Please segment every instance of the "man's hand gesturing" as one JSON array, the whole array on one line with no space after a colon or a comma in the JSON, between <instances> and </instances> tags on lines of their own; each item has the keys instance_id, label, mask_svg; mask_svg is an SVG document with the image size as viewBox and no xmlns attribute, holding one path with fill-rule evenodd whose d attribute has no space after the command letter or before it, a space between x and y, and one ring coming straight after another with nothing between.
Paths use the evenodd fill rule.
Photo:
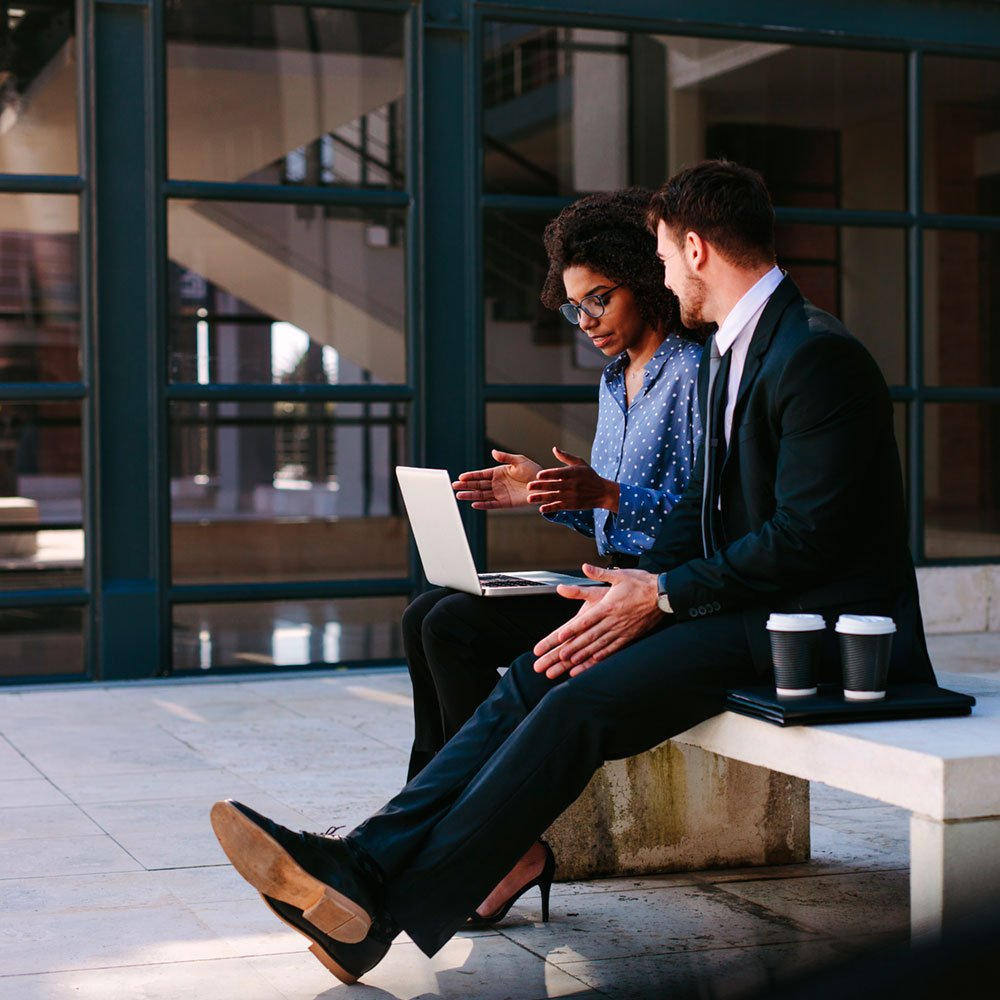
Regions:
<instances>
[{"instance_id":1,"label":"man's hand gesturing","mask_svg":"<svg viewBox=\"0 0 1000 1000\"><path fill-rule=\"evenodd\" d=\"M655 575L639 570L611 570L584 564L584 573L592 580L610 583L610 588L601 588L560 585L557 592L565 598L584 601L583 605L574 617L535 645L533 651L538 658L534 665L535 671L553 679L568 671L574 677L647 632L664 619L657 605L657 584Z\"/></svg>"}]
</instances>

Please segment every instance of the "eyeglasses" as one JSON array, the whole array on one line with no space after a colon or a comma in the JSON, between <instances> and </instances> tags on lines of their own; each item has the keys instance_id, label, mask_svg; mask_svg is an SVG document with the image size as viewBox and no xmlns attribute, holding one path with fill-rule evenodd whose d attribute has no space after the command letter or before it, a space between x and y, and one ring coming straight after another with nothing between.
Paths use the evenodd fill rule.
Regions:
<instances>
[{"instance_id":1,"label":"eyeglasses","mask_svg":"<svg viewBox=\"0 0 1000 1000\"><path fill-rule=\"evenodd\" d=\"M560 306L560 311L569 323L579 325L581 318L581 311L592 318L599 318L604 314L606 307L605 298L618 288L622 287L624 281L602 293L585 296L578 305L570 302L566 302Z\"/></svg>"}]
</instances>

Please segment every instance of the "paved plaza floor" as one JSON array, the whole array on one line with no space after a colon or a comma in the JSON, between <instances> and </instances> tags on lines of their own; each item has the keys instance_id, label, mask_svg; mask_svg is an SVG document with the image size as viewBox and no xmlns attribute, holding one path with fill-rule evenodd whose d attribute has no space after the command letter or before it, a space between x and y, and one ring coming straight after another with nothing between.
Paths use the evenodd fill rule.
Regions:
<instances>
[{"instance_id":1,"label":"paved plaza floor","mask_svg":"<svg viewBox=\"0 0 1000 1000\"><path fill-rule=\"evenodd\" d=\"M0 689L0 999L9 1000L286 1000L442 997L523 1000L557 997L737 997L755 993L808 967L835 962L859 949L906 940L908 918L908 816L898 809L813 784L812 861L801 865L569 883L553 887L552 921L541 925L538 894L532 889L496 931L461 933L430 961L403 935L362 985L343 987L306 951L307 941L274 918L225 860L208 823L208 806L218 798L235 796L290 827L322 830L332 824L353 825L384 802L403 781L411 728L410 692L406 670L370 670L220 679ZM933 638L932 653L939 670L994 674L1000 665L1000 634Z\"/></svg>"}]
</instances>

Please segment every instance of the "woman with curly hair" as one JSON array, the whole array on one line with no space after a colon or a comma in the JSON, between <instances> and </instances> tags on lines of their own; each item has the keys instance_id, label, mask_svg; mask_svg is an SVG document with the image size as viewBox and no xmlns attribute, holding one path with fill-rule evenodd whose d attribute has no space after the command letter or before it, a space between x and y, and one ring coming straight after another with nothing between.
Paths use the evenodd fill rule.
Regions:
<instances>
[{"instance_id":1,"label":"woman with curly hair","mask_svg":"<svg viewBox=\"0 0 1000 1000\"><path fill-rule=\"evenodd\" d=\"M486 510L535 504L544 516L595 538L598 551L613 566L632 566L653 541L662 522L682 494L692 468L700 431L695 397L700 345L681 324L676 297L665 288L663 266L656 256L656 241L644 219L653 192L635 188L588 196L567 207L547 227L543 238L550 265L541 295L541 302L579 326L609 361L600 381L598 422L590 462L553 446L559 467L545 468L523 455L492 450L497 466L461 474L453 486L459 499ZM572 616L575 608L558 595L534 595L493 601L443 588L421 595L403 612L403 637L414 694L415 736L407 778L413 778L466 721L495 686L500 669ZM553 865L546 844L537 843L523 860L529 886L541 880L545 899ZM488 898L471 921L482 927L502 918L513 900Z\"/></svg>"}]
</instances>

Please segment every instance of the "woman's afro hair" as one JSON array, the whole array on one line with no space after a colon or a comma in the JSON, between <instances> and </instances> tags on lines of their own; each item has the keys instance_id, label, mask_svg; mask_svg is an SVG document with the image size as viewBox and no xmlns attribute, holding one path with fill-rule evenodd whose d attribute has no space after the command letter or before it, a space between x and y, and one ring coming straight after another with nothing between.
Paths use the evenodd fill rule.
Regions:
<instances>
[{"instance_id":1,"label":"woman's afro hair","mask_svg":"<svg viewBox=\"0 0 1000 1000\"><path fill-rule=\"evenodd\" d=\"M624 284L631 290L642 318L653 327L662 327L665 333L674 332L692 336L681 324L676 297L664 285L664 269L657 255L656 237L649 230L646 217L652 194L649 189L634 187L616 191L596 193L580 199L565 208L545 229L543 240L549 261L549 268L541 293L542 304L553 311L567 300L562 273L573 265L585 266L618 284Z\"/></svg>"}]
</instances>

